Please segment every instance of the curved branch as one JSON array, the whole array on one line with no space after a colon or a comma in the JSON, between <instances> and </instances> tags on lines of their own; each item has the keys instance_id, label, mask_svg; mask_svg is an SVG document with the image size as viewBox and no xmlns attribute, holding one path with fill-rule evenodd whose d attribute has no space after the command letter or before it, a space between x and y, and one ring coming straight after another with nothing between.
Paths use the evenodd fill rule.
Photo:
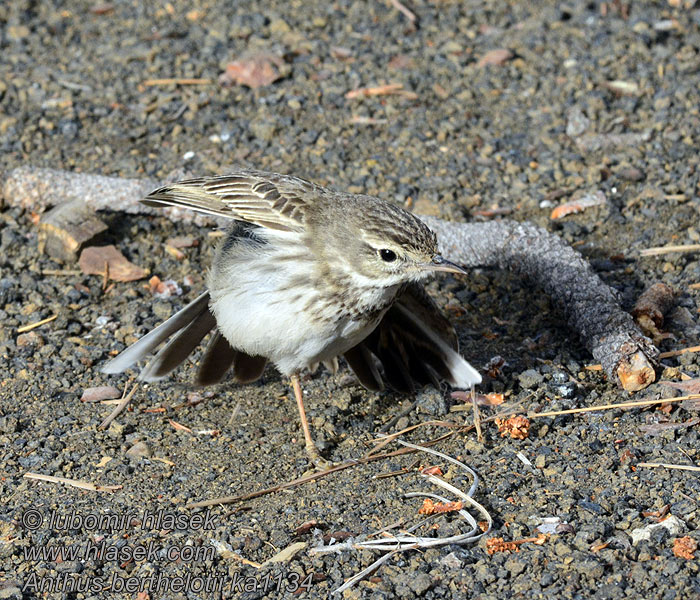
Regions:
<instances>
[{"instance_id":1,"label":"curved branch","mask_svg":"<svg viewBox=\"0 0 700 600\"><path fill-rule=\"evenodd\" d=\"M447 222L434 217L420 216L436 232L443 255L449 260L468 267L496 267L509 270L542 288L563 313L572 327L609 377L617 381L628 391L635 391L645 387L655 380L654 367L659 351L648 338L643 335L630 314L621 309L618 297L613 290L602 281L583 257L559 237L536 225L505 220L482 223L461 223Z\"/></svg>"}]
</instances>

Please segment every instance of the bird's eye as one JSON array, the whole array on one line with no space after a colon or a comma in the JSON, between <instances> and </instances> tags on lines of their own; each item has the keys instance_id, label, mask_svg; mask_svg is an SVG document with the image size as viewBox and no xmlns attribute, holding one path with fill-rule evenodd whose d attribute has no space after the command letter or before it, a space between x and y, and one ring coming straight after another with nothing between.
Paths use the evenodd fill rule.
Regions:
<instances>
[{"instance_id":1,"label":"bird's eye","mask_svg":"<svg viewBox=\"0 0 700 600\"><path fill-rule=\"evenodd\" d=\"M392 262L396 260L397 256L395 252L389 249L381 249L379 252L381 258L386 262Z\"/></svg>"}]
</instances>

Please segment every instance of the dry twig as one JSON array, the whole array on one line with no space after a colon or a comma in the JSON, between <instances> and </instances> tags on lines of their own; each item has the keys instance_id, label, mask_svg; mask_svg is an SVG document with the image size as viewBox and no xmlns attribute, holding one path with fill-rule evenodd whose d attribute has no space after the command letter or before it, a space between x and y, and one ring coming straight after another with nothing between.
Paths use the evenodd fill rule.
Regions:
<instances>
[{"instance_id":1,"label":"dry twig","mask_svg":"<svg viewBox=\"0 0 700 600\"><path fill-rule=\"evenodd\" d=\"M27 332L39 327L56 319L58 315L53 315L51 316L36 322L19 327L16 331L19 334Z\"/></svg>"},{"instance_id":2,"label":"dry twig","mask_svg":"<svg viewBox=\"0 0 700 600\"><path fill-rule=\"evenodd\" d=\"M417 19L416 15L398 0L389 0L390 4L405 16L412 24L416 23Z\"/></svg>"},{"instance_id":3,"label":"dry twig","mask_svg":"<svg viewBox=\"0 0 700 600\"><path fill-rule=\"evenodd\" d=\"M635 464L638 467L648 467L653 468L660 467L670 469L685 470L689 471L700 472L700 466L690 465L671 464L667 463L660 463L643 462Z\"/></svg>"},{"instance_id":4,"label":"dry twig","mask_svg":"<svg viewBox=\"0 0 700 600\"><path fill-rule=\"evenodd\" d=\"M112 492L116 490L122 489L123 485L109 485L105 486L81 480L40 474L28 472L22 476L25 478L50 482L53 483L60 483L81 489L92 491L101 492L107 491Z\"/></svg>"},{"instance_id":5,"label":"dry twig","mask_svg":"<svg viewBox=\"0 0 700 600\"><path fill-rule=\"evenodd\" d=\"M127 407L133 396L135 392L138 387L138 383L135 383L127 395L126 391L128 386L124 390L124 395L121 401L107 418L105 418L98 428L101 429L107 428L114 419Z\"/></svg>"},{"instance_id":6,"label":"dry twig","mask_svg":"<svg viewBox=\"0 0 700 600\"><path fill-rule=\"evenodd\" d=\"M578 332L582 341L600 362L605 373L629 391L639 390L653 382L655 376L653 366L659 353L651 341L642 334L631 316L620 308L618 296L593 271L589 263L577 252L558 237L535 225L504 220L494 222L461 224L420 216L437 234L442 254L449 260L468 267L486 266L508 269L541 287L566 316L571 327Z\"/></svg>"},{"instance_id":7,"label":"dry twig","mask_svg":"<svg viewBox=\"0 0 700 600\"><path fill-rule=\"evenodd\" d=\"M663 254L680 252L683 253L700 251L700 244L690 244L686 245L669 245L658 247L653 247L641 250L640 251L640 256L644 257L664 255Z\"/></svg>"},{"instance_id":8,"label":"dry twig","mask_svg":"<svg viewBox=\"0 0 700 600\"><path fill-rule=\"evenodd\" d=\"M528 413L527 418L548 417L589 412L595 412L604 410L619 409L647 406L651 406L656 404L673 403L681 401L697 399L700 398L700 394L689 394L691 395L663 399L634 401L581 408L556 411L551 411L535 413Z\"/></svg>"}]
</instances>

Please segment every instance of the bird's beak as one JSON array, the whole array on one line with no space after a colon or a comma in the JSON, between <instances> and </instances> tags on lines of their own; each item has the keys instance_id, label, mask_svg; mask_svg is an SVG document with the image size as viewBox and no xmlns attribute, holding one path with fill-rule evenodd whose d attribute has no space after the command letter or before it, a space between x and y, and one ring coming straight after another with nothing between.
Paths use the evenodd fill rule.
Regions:
<instances>
[{"instance_id":1,"label":"bird's beak","mask_svg":"<svg viewBox=\"0 0 700 600\"><path fill-rule=\"evenodd\" d=\"M467 274L467 271L455 264L447 260L437 253L433 258L431 262L426 265L426 269L434 271L440 271L463 274Z\"/></svg>"}]
</instances>

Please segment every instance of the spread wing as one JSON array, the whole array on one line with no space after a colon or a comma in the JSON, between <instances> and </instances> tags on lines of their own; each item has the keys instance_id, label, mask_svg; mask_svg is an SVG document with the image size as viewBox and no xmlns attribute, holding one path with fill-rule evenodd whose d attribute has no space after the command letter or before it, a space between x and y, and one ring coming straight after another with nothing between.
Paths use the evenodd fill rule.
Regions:
<instances>
[{"instance_id":1,"label":"spread wing","mask_svg":"<svg viewBox=\"0 0 700 600\"><path fill-rule=\"evenodd\" d=\"M215 216L221 216L283 231L298 231L302 229L307 206L328 193L325 189L310 182L299 178L253 170L241 170L228 175L187 180L162 187L149 194L142 202L150 206L176 206Z\"/></svg>"},{"instance_id":2,"label":"spread wing","mask_svg":"<svg viewBox=\"0 0 700 600\"><path fill-rule=\"evenodd\" d=\"M457 351L457 337L453 327L421 285L411 283L387 312L378 326L367 338L344 355L348 363L364 386L372 390L382 390L385 382L396 391L412 392L416 387L431 383L437 386L444 379L454 387L467 389L481 382L481 376Z\"/></svg>"}]
</instances>

